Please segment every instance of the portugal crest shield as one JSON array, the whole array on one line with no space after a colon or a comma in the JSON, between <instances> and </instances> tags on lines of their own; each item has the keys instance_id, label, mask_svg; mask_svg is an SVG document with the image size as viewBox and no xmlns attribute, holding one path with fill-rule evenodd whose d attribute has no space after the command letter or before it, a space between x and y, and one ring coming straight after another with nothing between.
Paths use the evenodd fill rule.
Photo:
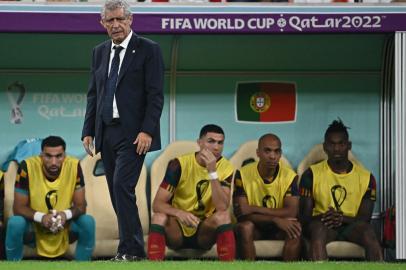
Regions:
<instances>
[{"instance_id":1,"label":"portugal crest shield","mask_svg":"<svg viewBox=\"0 0 406 270\"><path fill-rule=\"evenodd\" d=\"M256 92L255 94L251 96L250 103L252 110L258 113L264 112L268 110L271 104L270 96L264 92Z\"/></svg>"}]
</instances>

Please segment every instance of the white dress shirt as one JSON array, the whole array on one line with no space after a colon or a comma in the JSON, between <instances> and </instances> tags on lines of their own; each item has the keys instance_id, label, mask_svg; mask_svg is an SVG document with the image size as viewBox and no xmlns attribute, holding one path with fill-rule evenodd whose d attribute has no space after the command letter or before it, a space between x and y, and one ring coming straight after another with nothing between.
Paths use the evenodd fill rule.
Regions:
<instances>
[{"instance_id":1,"label":"white dress shirt","mask_svg":"<svg viewBox=\"0 0 406 270\"><path fill-rule=\"evenodd\" d=\"M119 68L118 73L120 73L121 66L127 49L129 42L132 36L132 31L131 31L121 44L115 44L112 42L110 55L109 66L109 72L110 74L111 64L114 57L115 50L114 47L116 46L120 46L124 48L121 50L119 55L120 59ZM119 118L119 113L117 107L115 95L114 94L113 105L113 119L115 118Z\"/></svg>"}]
</instances>

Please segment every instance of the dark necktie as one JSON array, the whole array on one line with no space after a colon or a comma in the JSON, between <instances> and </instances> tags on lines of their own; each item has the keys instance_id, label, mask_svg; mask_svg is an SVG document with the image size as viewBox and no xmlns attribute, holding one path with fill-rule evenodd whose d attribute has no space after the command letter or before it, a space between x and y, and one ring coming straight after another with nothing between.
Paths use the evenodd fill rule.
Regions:
<instances>
[{"instance_id":1,"label":"dark necktie","mask_svg":"<svg viewBox=\"0 0 406 270\"><path fill-rule=\"evenodd\" d=\"M113 116L113 101L117 83L120 60L119 54L123 47L119 46L114 46L115 53L112 61L109 76L107 80L106 79L105 90L105 94L102 115L102 117L105 124L109 124L112 122Z\"/></svg>"}]
</instances>

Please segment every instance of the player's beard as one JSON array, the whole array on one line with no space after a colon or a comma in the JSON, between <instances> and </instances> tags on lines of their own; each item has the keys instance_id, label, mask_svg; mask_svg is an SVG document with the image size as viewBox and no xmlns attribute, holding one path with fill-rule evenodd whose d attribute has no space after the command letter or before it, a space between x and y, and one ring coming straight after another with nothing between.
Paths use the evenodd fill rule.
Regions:
<instances>
[{"instance_id":1,"label":"player's beard","mask_svg":"<svg viewBox=\"0 0 406 270\"><path fill-rule=\"evenodd\" d=\"M46 168L46 171L48 175L54 178L57 178L59 176L61 169L61 167L55 166L51 166Z\"/></svg>"}]
</instances>

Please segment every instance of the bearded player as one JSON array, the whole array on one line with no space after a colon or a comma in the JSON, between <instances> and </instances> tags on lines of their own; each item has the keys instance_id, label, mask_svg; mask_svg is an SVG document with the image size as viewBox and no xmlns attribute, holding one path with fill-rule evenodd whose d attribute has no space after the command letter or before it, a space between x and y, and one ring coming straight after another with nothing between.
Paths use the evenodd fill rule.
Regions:
<instances>
[{"instance_id":1,"label":"bearded player","mask_svg":"<svg viewBox=\"0 0 406 270\"><path fill-rule=\"evenodd\" d=\"M34 247L38 255L47 258L56 258L66 253L70 243L77 240L75 260L90 260L95 243L95 223L93 217L86 215L85 187L81 168L78 159L65 155L66 143L62 138L55 136L49 136L42 141L40 155L29 158L21 162L18 171L15 184L14 203L13 207L14 215L8 220L6 238L6 250L7 260L17 261L23 259L23 248L24 244Z\"/></svg>"}]
</instances>

